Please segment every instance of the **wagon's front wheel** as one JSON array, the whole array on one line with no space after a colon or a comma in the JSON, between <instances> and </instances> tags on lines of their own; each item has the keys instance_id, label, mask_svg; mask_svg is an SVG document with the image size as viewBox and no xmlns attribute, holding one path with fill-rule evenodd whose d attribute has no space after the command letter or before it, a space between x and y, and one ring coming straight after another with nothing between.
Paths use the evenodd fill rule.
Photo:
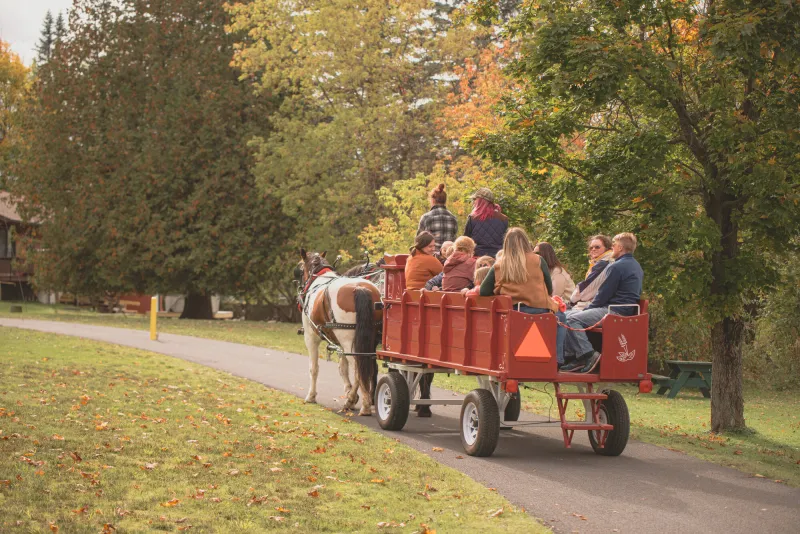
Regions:
<instances>
[{"instance_id":1,"label":"wagon's front wheel","mask_svg":"<svg viewBox=\"0 0 800 534\"><path fill-rule=\"evenodd\" d=\"M625 450L628 441L630 430L630 417L625 399L620 393L614 390L605 391L609 398L598 402L599 406L599 419L600 423L613 425L613 430L609 430L604 447L600 447L602 431L589 430L589 439L592 447L597 454L608 456L618 456Z\"/></svg>"},{"instance_id":2,"label":"wagon's front wheel","mask_svg":"<svg viewBox=\"0 0 800 534\"><path fill-rule=\"evenodd\" d=\"M377 385L375 408L379 424L384 430L401 430L407 422L410 405L410 400L408 384L401 373L393 372L383 376Z\"/></svg>"},{"instance_id":3,"label":"wagon's front wheel","mask_svg":"<svg viewBox=\"0 0 800 534\"><path fill-rule=\"evenodd\" d=\"M486 389L477 389L472 391L465 397L461 412L461 442L468 455L483 457L489 456L494 452L499 438L500 420L498 405L493 395Z\"/></svg>"}]
</instances>

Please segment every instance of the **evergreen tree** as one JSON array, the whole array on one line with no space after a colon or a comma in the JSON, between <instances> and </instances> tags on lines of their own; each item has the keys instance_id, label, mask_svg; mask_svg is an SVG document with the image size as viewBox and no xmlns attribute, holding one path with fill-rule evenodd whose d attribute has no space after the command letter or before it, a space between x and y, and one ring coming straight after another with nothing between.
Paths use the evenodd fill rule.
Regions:
<instances>
[{"instance_id":1,"label":"evergreen tree","mask_svg":"<svg viewBox=\"0 0 800 534\"><path fill-rule=\"evenodd\" d=\"M28 150L18 172L17 193L24 197L24 214L41 219L41 246L35 260L38 284L98 296L105 292L176 293L188 294L185 316L210 317L210 294L243 295L260 286L286 238L287 217L279 216L278 205L256 190L246 141L255 134L265 132L271 103L254 99L252 89L230 65L235 36L225 31L228 19L218 0L127 0L119 2L77 0L70 34L48 64L49 80L38 86L38 98L26 124Z\"/></svg>"},{"instance_id":2,"label":"evergreen tree","mask_svg":"<svg viewBox=\"0 0 800 534\"><path fill-rule=\"evenodd\" d=\"M54 31L54 22L52 14L50 10L48 10L43 21L43 24L40 38L36 50L37 54L36 59L37 64L42 65L48 62L50 59L55 40Z\"/></svg>"},{"instance_id":3,"label":"evergreen tree","mask_svg":"<svg viewBox=\"0 0 800 534\"><path fill-rule=\"evenodd\" d=\"M55 22L54 39L54 46L62 41L66 37L67 31L66 25L63 13L59 12Z\"/></svg>"}]
</instances>

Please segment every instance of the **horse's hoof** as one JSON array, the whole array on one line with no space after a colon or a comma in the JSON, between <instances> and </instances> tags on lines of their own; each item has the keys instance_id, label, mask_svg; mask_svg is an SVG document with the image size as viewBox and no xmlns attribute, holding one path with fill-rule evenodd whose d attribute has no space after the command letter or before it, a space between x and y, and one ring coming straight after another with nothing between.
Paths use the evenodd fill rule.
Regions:
<instances>
[{"instance_id":1,"label":"horse's hoof","mask_svg":"<svg viewBox=\"0 0 800 534\"><path fill-rule=\"evenodd\" d=\"M359 413L359 416L370 416L372 415L371 410L366 410L363 408L362 408Z\"/></svg>"},{"instance_id":2,"label":"horse's hoof","mask_svg":"<svg viewBox=\"0 0 800 534\"><path fill-rule=\"evenodd\" d=\"M420 408L417 413L417 416L423 418L428 418L432 416L432 412L429 406L422 405L424 406L420 406Z\"/></svg>"},{"instance_id":3,"label":"horse's hoof","mask_svg":"<svg viewBox=\"0 0 800 534\"><path fill-rule=\"evenodd\" d=\"M316 396L307 396L305 399L305 403L314 404L316 403Z\"/></svg>"}]
</instances>

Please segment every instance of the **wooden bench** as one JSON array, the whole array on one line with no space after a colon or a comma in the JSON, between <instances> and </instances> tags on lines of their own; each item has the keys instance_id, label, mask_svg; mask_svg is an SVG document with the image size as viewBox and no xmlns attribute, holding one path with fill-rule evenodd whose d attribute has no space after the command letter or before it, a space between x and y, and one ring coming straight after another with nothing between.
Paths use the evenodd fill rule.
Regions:
<instances>
[{"instance_id":1,"label":"wooden bench","mask_svg":"<svg viewBox=\"0 0 800 534\"><path fill-rule=\"evenodd\" d=\"M680 361L674 360L667 360L670 370L670 376L656 375L652 375L652 380L655 385L659 387L657 394L662 395L668 391L667 398L675 398L684 387L699 388L705 398L711 398L712 378L712 362L706 362Z\"/></svg>"}]
</instances>

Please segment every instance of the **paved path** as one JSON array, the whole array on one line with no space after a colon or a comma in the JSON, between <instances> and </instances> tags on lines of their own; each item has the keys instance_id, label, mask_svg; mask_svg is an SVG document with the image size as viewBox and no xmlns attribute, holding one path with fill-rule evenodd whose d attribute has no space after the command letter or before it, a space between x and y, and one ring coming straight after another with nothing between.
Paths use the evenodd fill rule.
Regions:
<instances>
[{"instance_id":1,"label":"paved path","mask_svg":"<svg viewBox=\"0 0 800 534\"><path fill-rule=\"evenodd\" d=\"M572 449L564 449L559 429L527 427L502 432L499 446L491 458L474 458L464 455L458 431L460 406L437 406L431 419L421 419L411 416L403 432L385 433L490 487L544 521L557 532L708 533L712 532L745 533L757 532L794 533L800 531L800 490L765 480L648 444L631 441L622 456L615 458L600 457L591 450L585 433L577 436ZM162 333L158 342L149 341L148 332L77 324L0 318L0 325L17 327L76 336L149 350L209 366L303 397L307 383L307 358L295 354L218 341ZM341 384L335 363L321 361L317 400L326 407L335 408L341 404ZM380 432L375 418L353 418ZM432 447L443 447L445 452L432 453ZM523 419L536 420L535 416L523 413ZM436 396L451 394L438 389Z\"/></svg>"}]
</instances>

